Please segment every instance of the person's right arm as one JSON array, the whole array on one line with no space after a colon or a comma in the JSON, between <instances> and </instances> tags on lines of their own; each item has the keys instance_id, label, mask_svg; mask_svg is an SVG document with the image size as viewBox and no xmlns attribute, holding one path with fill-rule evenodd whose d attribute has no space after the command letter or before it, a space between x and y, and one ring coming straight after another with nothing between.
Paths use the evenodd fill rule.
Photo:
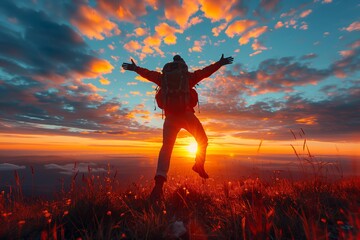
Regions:
<instances>
[{"instance_id":1,"label":"person's right arm","mask_svg":"<svg viewBox=\"0 0 360 240\"><path fill-rule=\"evenodd\" d=\"M131 61L133 63L123 63L122 65L123 69L136 72L137 73L142 77L158 85L159 87L161 84L161 80L162 74L156 71L152 71L145 68L144 68L137 66L133 60L132 58Z\"/></svg>"}]
</instances>

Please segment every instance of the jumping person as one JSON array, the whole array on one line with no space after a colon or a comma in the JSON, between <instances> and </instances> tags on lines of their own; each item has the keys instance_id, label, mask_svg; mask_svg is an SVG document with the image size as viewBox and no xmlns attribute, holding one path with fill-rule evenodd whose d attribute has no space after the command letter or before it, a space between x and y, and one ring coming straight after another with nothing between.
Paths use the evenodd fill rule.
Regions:
<instances>
[{"instance_id":1,"label":"jumping person","mask_svg":"<svg viewBox=\"0 0 360 240\"><path fill-rule=\"evenodd\" d=\"M122 63L123 69L135 72L144 78L156 84L160 89L156 96L158 106L163 109L165 115L165 119L163 127L163 143L158 158L158 163L155 178L155 185L150 196L151 200L159 200L163 195L163 184L167 179L167 175L169 168L171 155L178 132L183 128L193 135L198 145L198 150L196 156L195 163L192 170L199 174L199 176L205 179L209 177L204 168L206 150L208 143L208 139L202 125L194 113L194 108L198 101L197 92L192 88L203 79L208 77L218 70L221 66L233 63L233 57L224 58L223 53L220 60L200 70L189 72L188 67L183 59L179 55L175 55L172 62L165 64L162 73L137 66L131 58L131 63Z\"/></svg>"}]
</instances>

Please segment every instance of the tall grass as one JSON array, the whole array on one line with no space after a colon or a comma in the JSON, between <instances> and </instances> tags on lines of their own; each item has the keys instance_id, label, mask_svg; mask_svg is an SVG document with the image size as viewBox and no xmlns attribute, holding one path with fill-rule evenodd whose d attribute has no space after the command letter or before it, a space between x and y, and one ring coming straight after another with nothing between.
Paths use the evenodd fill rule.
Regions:
<instances>
[{"instance_id":1,"label":"tall grass","mask_svg":"<svg viewBox=\"0 0 360 240\"><path fill-rule=\"evenodd\" d=\"M49 201L23 197L19 191L2 192L0 196L0 239L7 239L174 239L178 238L183 239L358 239L360 223L360 179L343 179L335 182L305 181L290 181L286 179L279 179L273 182L265 182L258 178L251 178L230 182L201 181L197 179L170 178L165 186L165 200L159 204L153 204L147 200L153 183L142 180L137 181L125 189L120 187L120 183L109 173L102 176L93 175L90 171L80 177L78 173L73 176L71 190L59 194L55 200ZM176 235L178 227L186 229L181 236Z\"/></svg>"}]
</instances>

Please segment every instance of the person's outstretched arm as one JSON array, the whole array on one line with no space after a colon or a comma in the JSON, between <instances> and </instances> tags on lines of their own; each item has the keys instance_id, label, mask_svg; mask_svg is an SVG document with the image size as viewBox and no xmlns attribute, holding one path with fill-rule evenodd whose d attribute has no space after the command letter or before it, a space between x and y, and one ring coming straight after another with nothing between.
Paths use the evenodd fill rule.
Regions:
<instances>
[{"instance_id":1,"label":"person's outstretched arm","mask_svg":"<svg viewBox=\"0 0 360 240\"><path fill-rule=\"evenodd\" d=\"M195 72L191 73L190 74L190 83L193 87L194 86L199 82L205 78L206 78L210 76L215 72L222 66L229 64L232 64L233 60L233 57L228 57L224 58L224 54L223 53L220 59L220 60L200 70L196 70Z\"/></svg>"},{"instance_id":2,"label":"person's outstretched arm","mask_svg":"<svg viewBox=\"0 0 360 240\"><path fill-rule=\"evenodd\" d=\"M137 66L133 60L132 58L131 61L133 63L123 63L122 65L123 69L130 71L133 71L137 73L144 78L160 86L161 82L161 78L162 74L158 72L149 70L148 69Z\"/></svg>"}]
</instances>

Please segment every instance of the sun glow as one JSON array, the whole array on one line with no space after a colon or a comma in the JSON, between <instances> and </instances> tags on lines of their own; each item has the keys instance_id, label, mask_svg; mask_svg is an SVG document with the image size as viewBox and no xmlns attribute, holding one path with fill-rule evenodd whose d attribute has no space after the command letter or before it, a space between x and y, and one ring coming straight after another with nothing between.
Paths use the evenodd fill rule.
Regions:
<instances>
[{"instance_id":1,"label":"sun glow","mask_svg":"<svg viewBox=\"0 0 360 240\"><path fill-rule=\"evenodd\" d=\"M195 142L191 142L187 147L187 149L189 153L194 154L197 152L197 143Z\"/></svg>"}]
</instances>

